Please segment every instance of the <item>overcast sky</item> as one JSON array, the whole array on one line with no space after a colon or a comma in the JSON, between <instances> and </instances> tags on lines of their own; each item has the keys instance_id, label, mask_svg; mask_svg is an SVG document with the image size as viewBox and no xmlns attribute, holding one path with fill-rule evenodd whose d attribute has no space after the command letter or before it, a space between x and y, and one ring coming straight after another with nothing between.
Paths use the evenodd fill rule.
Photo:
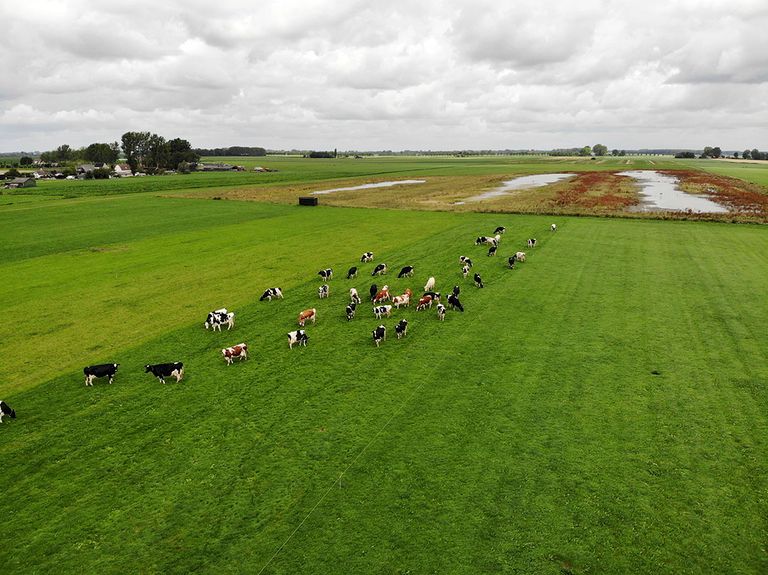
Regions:
<instances>
[{"instance_id":1,"label":"overcast sky","mask_svg":"<svg viewBox=\"0 0 768 575\"><path fill-rule=\"evenodd\" d=\"M611 148L720 146L725 149L768 148L768 0L536 0L309 1L305 0L134 0L124 3L78 0L0 0L0 151L47 150L65 143L75 147L118 140L126 130L153 131L167 138L183 137L195 147L250 145L276 149L456 149L546 148L604 144Z\"/></svg>"}]
</instances>

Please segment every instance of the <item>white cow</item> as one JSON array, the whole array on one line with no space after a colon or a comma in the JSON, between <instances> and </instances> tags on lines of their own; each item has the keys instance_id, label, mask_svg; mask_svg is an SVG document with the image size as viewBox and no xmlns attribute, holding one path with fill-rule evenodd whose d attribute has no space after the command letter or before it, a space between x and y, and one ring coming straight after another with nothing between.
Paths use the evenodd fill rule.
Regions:
<instances>
[{"instance_id":1,"label":"white cow","mask_svg":"<svg viewBox=\"0 0 768 575\"><path fill-rule=\"evenodd\" d=\"M516 261L521 262L525 262L526 260L526 256L525 252L519 251L515 253L516 257Z\"/></svg>"},{"instance_id":2,"label":"white cow","mask_svg":"<svg viewBox=\"0 0 768 575\"><path fill-rule=\"evenodd\" d=\"M435 279L434 277L430 277L426 283L424 287L425 292L434 290L435 285Z\"/></svg>"},{"instance_id":3,"label":"white cow","mask_svg":"<svg viewBox=\"0 0 768 575\"><path fill-rule=\"evenodd\" d=\"M357 288L350 288L349 293L350 299L352 303L356 303L357 304L361 303L361 300L356 289Z\"/></svg>"}]
</instances>

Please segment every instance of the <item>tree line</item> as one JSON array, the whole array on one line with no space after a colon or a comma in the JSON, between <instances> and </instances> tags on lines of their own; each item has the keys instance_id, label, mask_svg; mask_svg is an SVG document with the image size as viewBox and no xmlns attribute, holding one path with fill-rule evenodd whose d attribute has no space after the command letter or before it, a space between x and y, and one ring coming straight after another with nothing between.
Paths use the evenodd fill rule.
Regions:
<instances>
[{"instance_id":1,"label":"tree line","mask_svg":"<svg viewBox=\"0 0 768 575\"><path fill-rule=\"evenodd\" d=\"M266 149L261 147L231 146L232 147L207 149L203 148L196 148L192 150L200 156L213 156L217 157L222 156L266 156Z\"/></svg>"},{"instance_id":2,"label":"tree line","mask_svg":"<svg viewBox=\"0 0 768 575\"><path fill-rule=\"evenodd\" d=\"M764 160L768 160L768 153L761 152L756 148L754 149L745 149L741 154L742 159ZM718 158L725 157L721 148L706 146L698 157L702 159L713 158ZM675 158L679 158L692 159L697 157L695 152L691 151L683 151L675 154ZM733 154L733 158L738 159L740 156L740 152L736 151Z\"/></svg>"},{"instance_id":3,"label":"tree line","mask_svg":"<svg viewBox=\"0 0 768 575\"><path fill-rule=\"evenodd\" d=\"M566 148L554 149L547 153L552 156L606 156L608 153L608 147L602 144L597 144L593 146L586 145L580 148ZM623 150L614 149L610 151L612 156L625 156L627 152Z\"/></svg>"}]
</instances>

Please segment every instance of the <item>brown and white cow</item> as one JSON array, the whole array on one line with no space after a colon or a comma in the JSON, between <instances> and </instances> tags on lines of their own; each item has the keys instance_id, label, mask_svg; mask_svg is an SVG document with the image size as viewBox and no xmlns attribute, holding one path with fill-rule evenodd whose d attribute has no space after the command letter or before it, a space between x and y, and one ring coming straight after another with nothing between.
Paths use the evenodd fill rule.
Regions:
<instances>
[{"instance_id":1,"label":"brown and white cow","mask_svg":"<svg viewBox=\"0 0 768 575\"><path fill-rule=\"evenodd\" d=\"M393 304L394 304L395 308L399 309L401 305L407 307L409 306L410 302L410 298L409 294L405 293L399 296L395 296L392 300Z\"/></svg>"},{"instance_id":2,"label":"brown and white cow","mask_svg":"<svg viewBox=\"0 0 768 575\"><path fill-rule=\"evenodd\" d=\"M311 320L313 324L316 322L316 311L315 307L310 309L307 309L301 312L298 317L298 322L299 326L303 327L307 321Z\"/></svg>"},{"instance_id":3,"label":"brown and white cow","mask_svg":"<svg viewBox=\"0 0 768 575\"><path fill-rule=\"evenodd\" d=\"M234 346L222 349L222 354L228 365L231 365L236 358L241 360L247 359L247 343L241 343Z\"/></svg>"},{"instance_id":4,"label":"brown and white cow","mask_svg":"<svg viewBox=\"0 0 768 575\"><path fill-rule=\"evenodd\" d=\"M419 299L416 309L418 311L426 309L427 307L432 308L433 298L429 295L425 295Z\"/></svg>"},{"instance_id":5,"label":"brown and white cow","mask_svg":"<svg viewBox=\"0 0 768 575\"><path fill-rule=\"evenodd\" d=\"M381 290L377 292L373 299L374 304L384 301L390 301L389 285L384 285Z\"/></svg>"}]
</instances>

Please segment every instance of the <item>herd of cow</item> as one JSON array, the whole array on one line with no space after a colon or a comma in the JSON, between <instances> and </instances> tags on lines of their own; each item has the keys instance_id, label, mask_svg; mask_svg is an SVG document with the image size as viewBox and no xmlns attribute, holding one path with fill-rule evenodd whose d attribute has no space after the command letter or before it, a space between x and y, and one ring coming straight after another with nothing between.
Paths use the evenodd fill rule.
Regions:
<instances>
[{"instance_id":1,"label":"herd of cow","mask_svg":"<svg viewBox=\"0 0 768 575\"><path fill-rule=\"evenodd\" d=\"M409 307L413 293L409 287L401 295L391 296L388 284L380 288L375 284L371 284L369 292L374 316L378 319L391 317L394 308ZM441 302L441 293L434 291L436 283L434 277L429 277L424 287L424 294L417 300L416 311L430 309L436 304L437 320L444 321L447 308ZM150 373L165 385L165 377L174 377L178 383L184 375L184 364L180 362L145 365L145 373ZM111 385L120 364L110 363L88 366L83 369L86 386L93 386L94 379L106 378ZM209 312L204 323L205 329L222 331L223 325L230 331L234 326L235 314L224 308ZM236 359L243 360L248 358L248 346L245 342L220 350L228 366ZM474 245L489 245L488 256L495 255L506 228L499 226L492 236L479 236ZM304 329L299 329L287 333L289 349L296 345L306 347L309 337ZM354 319L357 307L362 301L355 287L349 289L350 301L345 310L348 322ZM459 299L460 287L456 284L445 300L451 309L463 312L464 308ZM298 316L298 326L303 328L308 321L315 323L317 319L317 308L310 308L302 311ZM373 342L378 348L386 338L387 327L383 324L376 327L371 334ZM283 299L282 288L272 287L264 291L259 301ZM16 412L5 401L0 401L0 424L4 416L16 419ZM397 339L407 336L408 321L402 317L394 327ZM519 251L508 258L508 267L513 269L518 262L525 262L526 252ZM471 259L460 255L459 262L462 267L462 274L466 278L473 266ZM373 269L371 277L385 275L388 269L386 263L379 263ZM397 278L412 277L415 267L408 265L401 268ZM332 267L318 271L318 275L326 282L333 278ZM319 299L327 298L330 293L330 286L325 282L318 290ZM483 288L484 284L480 274L475 272L473 278L475 287ZM373 262L373 252L365 252L360 259L361 263ZM359 267L353 266L348 270L347 279L356 278ZM528 248L534 248L537 242L536 238L528 238L527 242ZM555 223L550 226L552 233L558 229Z\"/></svg>"}]
</instances>

